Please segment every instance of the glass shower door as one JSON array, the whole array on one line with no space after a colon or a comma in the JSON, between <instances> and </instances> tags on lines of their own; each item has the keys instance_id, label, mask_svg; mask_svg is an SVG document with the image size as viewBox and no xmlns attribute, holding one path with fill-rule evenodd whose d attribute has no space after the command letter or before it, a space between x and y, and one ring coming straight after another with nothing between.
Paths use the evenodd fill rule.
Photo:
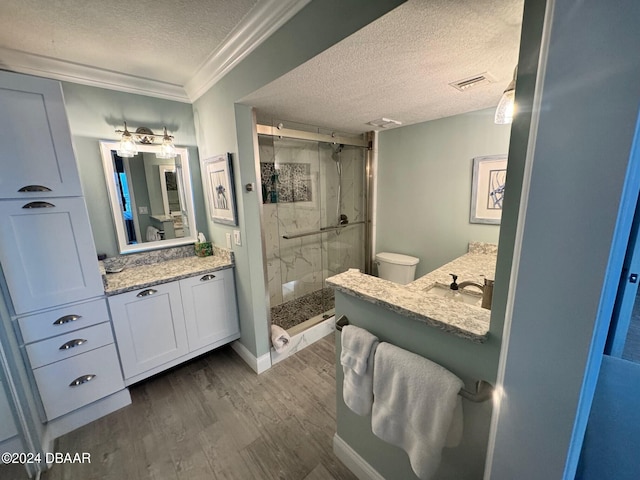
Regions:
<instances>
[{"instance_id":1,"label":"glass shower door","mask_svg":"<svg viewBox=\"0 0 640 480\"><path fill-rule=\"evenodd\" d=\"M261 185L263 205L263 219L268 283L272 323L287 329L303 324L299 330L312 326L333 314L334 300L333 289L326 284L327 278L351 268L358 268L364 271L366 197L365 186L365 152L363 148L312 139L302 139L264 134L259 136ZM322 136L332 138L313 127L288 124L286 129L294 128L304 138Z\"/></svg>"}]
</instances>

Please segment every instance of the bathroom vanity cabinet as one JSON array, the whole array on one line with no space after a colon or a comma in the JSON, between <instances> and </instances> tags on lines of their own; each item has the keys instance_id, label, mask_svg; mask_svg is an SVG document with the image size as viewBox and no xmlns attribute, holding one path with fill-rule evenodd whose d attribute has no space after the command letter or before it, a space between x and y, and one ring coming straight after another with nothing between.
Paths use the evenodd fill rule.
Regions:
<instances>
[{"instance_id":1,"label":"bathroom vanity cabinet","mask_svg":"<svg viewBox=\"0 0 640 480\"><path fill-rule=\"evenodd\" d=\"M224 269L210 273L111 296L108 298L116 340L125 378L125 384L129 385L240 337L232 269Z\"/></svg>"}]
</instances>

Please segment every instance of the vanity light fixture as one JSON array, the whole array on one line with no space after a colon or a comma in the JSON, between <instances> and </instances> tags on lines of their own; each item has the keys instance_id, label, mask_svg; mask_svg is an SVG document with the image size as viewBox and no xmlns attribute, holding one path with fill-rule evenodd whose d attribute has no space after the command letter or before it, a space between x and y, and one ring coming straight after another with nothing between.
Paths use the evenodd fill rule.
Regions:
<instances>
[{"instance_id":1,"label":"vanity light fixture","mask_svg":"<svg viewBox=\"0 0 640 480\"><path fill-rule=\"evenodd\" d=\"M139 127L133 135L128 131L126 123L124 121L124 130L115 130L116 133L121 133L122 135L117 153L121 157L134 157L138 152L136 144L136 138L139 143L148 144L152 144L157 136L162 138L162 143L160 146L160 152L156 154L156 157L165 159L177 157L176 150L173 141L174 137L168 134L166 127L163 127L164 134L154 134L148 127Z\"/></svg>"},{"instance_id":2,"label":"vanity light fixture","mask_svg":"<svg viewBox=\"0 0 640 480\"><path fill-rule=\"evenodd\" d=\"M497 124L511 124L515 113L515 87L517 72L517 65L514 70L513 77L503 94L496 109L494 121Z\"/></svg>"}]
</instances>

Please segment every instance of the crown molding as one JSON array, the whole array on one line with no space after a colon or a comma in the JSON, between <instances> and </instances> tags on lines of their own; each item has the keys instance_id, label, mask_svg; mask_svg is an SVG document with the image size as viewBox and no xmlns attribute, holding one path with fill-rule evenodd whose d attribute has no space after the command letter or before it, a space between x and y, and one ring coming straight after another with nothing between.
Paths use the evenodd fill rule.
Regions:
<instances>
[{"instance_id":1,"label":"crown molding","mask_svg":"<svg viewBox=\"0 0 640 480\"><path fill-rule=\"evenodd\" d=\"M184 86L173 84L99 68L6 48L0 47L0 68L22 73L92 86L186 103L191 103L202 95L265 40L312 0L259 0L255 6L242 20L219 47L213 51Z\"/></svg>"},{"instance_id":2,"label":"crown molding","mask_svg":"<svg viewBox=\"0 0 640 480\"><path fill-rule=\"evenodd\" d=\"M91 86L166 99L186 103L191 103L182 86L93 67L29 53L0 47L0 68L22 73Z\"/></svg>"},{"instance_id":3,"label":"crown molding","mask_svg":"<svg viewBox=\"0 0 640 480\"><path fill-rule=\"evenodd\" d=\"M217 82L272 34L312 0L260 0L229 35L223 44L218 47L198 69L184 87L189 99L193 102L205 93Z\"/></svg>"}]
</instances>

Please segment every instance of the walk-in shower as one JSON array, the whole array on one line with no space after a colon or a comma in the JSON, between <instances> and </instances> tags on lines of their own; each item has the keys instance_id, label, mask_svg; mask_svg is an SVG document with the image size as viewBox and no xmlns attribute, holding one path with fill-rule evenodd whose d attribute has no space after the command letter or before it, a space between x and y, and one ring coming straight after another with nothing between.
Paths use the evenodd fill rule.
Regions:
<instances>
[{"instance_id":1,"label":"walk-in shower","mask_svg":"<svg viewBox=\"0 0 640 480\"><path fill-rule=\"evenodd\" d=\"M368 202L368 144L364 137L343 135L303 125L279 122L272 125L258 125L260 160L260 178L263 207L263 227L270 306L271 322L293 333L314 325L333 315L334 307L333 290L325 284L326 278L354 267L366 272L369 245Z\"/></svg>"}]
</instances>

